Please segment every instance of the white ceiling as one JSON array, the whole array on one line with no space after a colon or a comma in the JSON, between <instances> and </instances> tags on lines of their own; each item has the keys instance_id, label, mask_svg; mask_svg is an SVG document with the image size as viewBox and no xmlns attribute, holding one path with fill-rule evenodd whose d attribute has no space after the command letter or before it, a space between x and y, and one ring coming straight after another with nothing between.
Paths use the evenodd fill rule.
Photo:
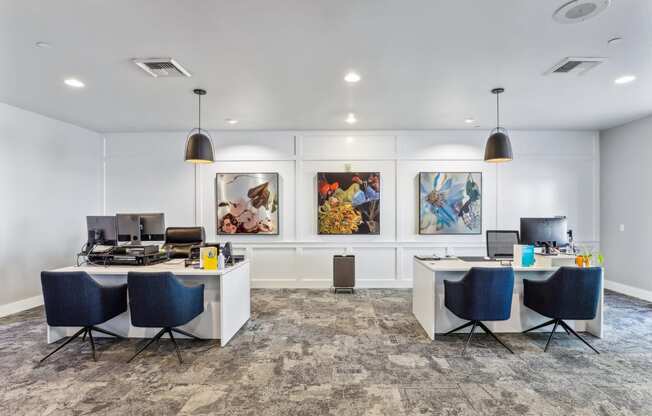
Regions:
<instances>
[{"instance_id":1,"label":"white ceiling","mask_svg":"<svg viewBox=\"0 0 652 416\"><path fill-rule=\"evenodd\" d=\"M205 127L216 129L350 129L343 119L350 110L359 116L355 129L404 129L469 128L463 119L473 116L484 129L494 124L495 100L488 90L499 85L507 88L502 100L503 122L512 129L599 129L617 125L652 113L652 0L613 0L610 8L590 21L571 25L557 24L550 15L567 0L357 0L224 0L108 0L0 0L0 101L99 131L186 130L196 121L196 101L191 89L201 86L209 91L204 104ZM131 57L173 56L193 74L193 78L151 79L130 62ZM566 56L604 56L610 60L584 76L543 76L545 71ZM358 85L348 86L341 79L351 67L364 77ZM78 77L88 86L78 91L62 84L66 77ZM616 86L612 80L630 72L639 78L632 84ZM607 46L607 40L617 35L625 39L618 47ZM223 121L228 116L242 121L233 128ZM49 49L34 47L39 40L53 44Z\"/></svg>"}]
</instances>

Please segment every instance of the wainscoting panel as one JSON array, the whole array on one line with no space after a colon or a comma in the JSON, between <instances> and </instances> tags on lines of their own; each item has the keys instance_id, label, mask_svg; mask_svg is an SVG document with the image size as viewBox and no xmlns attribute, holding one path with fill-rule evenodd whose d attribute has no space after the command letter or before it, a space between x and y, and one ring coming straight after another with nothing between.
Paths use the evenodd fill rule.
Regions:
<instances>
[{"instance_id":1,"label":"wainscoting panel","mask_svg":"<svg viewBox=\"0 0 652 416\"><path fill-rule=\"evenodd\" d=\"M599 150L597 133L592 131L511 131L515 157L513 162L496 165L483 162L483 148L489 132L482 130L443 131L337 131L214 132L216 163L198 167L195 186L193 167L182 162L185 132L116 133L106 135L106 213L125 212L165 212L168 226L193 225L193 206L198 223L206 227L208 241L232 241L237 252L248 255L252 262L252 287L290 288L297 287L330 287L332 283L332 255L337 254L355 254L358 287L411 287L413 255L428 255L486 255L485 230L503 228L518 229L520 217L566 215L579 241L588 247L599 247ZM217 237L215 230L215 176L217 172L278 172L280 183L280 233L276 236L239 235ZM483 172L483 225L481 235L418 235L418 174L423 171ZM317 235L317 172L324 171L377 171L381 173L381 235Z\"/></svg>"}]
</instances>

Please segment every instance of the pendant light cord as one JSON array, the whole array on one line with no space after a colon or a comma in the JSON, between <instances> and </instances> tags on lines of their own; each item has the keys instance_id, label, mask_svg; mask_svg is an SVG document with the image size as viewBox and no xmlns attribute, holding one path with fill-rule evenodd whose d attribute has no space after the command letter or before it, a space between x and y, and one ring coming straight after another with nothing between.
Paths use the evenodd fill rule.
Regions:
<instances>
[{"instance_id":1,"label":"pendant light cord","mask_svg":"<svg viewBox=\"0 0 652 416\"><path fill-rule=\"evenodd\" d=\"M500 93L498 93L496 94L497 104L497 111L496 115L497 119L497 131L499 131L500 127L500 123L499 114L500 116L499 109L499 97Z\"/></svg>"},{"instance_id":2,"label":"pendant light cord","mask_svg":"<svg viewBox=\"0 0 652 416\"><path fill-rule=\"evenodd\" d=\"M200 134L201 132L201 94L199 94L198 97L199 108L198 115L198 130Z\"/></svg>"}]
</instances>

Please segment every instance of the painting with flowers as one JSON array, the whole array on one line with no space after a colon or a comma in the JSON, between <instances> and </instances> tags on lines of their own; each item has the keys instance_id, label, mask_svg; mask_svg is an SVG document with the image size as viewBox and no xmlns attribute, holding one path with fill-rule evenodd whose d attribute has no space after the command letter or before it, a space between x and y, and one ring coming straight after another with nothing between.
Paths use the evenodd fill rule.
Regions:
<instances>
[{"instance_id":1,"label":"painting with flowers","mask_svg":"<svg viewBox=\"0 0 652 416\"><path fill-rule=\"evenodd\" d=\"M482 234L482 172L421 172L419 176L419 233L428 235L437 234Z\"/></svg>"},{"instance_id":2,"label":"painting with flowers","mask_svg":"<svg viewBox=\"0 0 652 416\"><path fill-rule=\"evenodd\" d=\"M277 235L279 231L279 181L277 173L218 173L216 177L216 199L217 235L234 234L258 234Z\"/></svg>"},{"instance_id":3,"label":"painting with flowers","mask_svg":"<svg viewBox=\"0 0 652 416\"><path fill-rule=\"evenodd\" d=\"M380 234L380 174L376 172L351 172L329 173L319 172L317 181L318 189L318 234Z\"/></svg>"}]
</instances>

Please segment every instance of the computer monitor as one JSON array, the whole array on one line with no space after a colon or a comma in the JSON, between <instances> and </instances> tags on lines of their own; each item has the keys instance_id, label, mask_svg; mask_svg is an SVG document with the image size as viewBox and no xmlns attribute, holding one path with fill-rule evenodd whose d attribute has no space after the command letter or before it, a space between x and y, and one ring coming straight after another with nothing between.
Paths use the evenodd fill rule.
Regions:
<instances>
[{"instance_id":1,"label":"computer monitor","mask_svg":"<svg viewBox=\"0 0 652 416\"><path fill-rule=\"evenodd\" d=\"M514 245L519 244L519 231L503 230L487 230L486 235L487 256L491 259L513 259L514 255Z\"/></svg>"},{"instance_id":2,"label":"computer monitor","mask_svg":"<svg viewBox=\"0 0 652 416\"><path fill-rule=\"evenodd\" d=\"M520 223L520 233L521 243L540 247L544 246L553 247L563 247L568 245L568 227L566 217L552 217L548 218L521 218Z\"/></svg>"},{"instance_id":3,"label":"computer monitor","mask_svg":"<svg viewBox=\"0 0 652 416\"><path fill-rule=\"evenodd\" d=\"M144 213L139 215L140 217L141 233L141 241L165 241L165 222L163 213Z\"/></svg>"},{"instance_id":4,"label":"computer monitor","mask_svg":"<svg viewBox=\"0 0 652 416\"><path fill-rule=\"evenodd\" d=\"M123 242L129 242L132 244L140 244L141 240L141 229L140 214L117 214L118 241Z\"/></svg>"},{"instance_id":5,"label":"computer monitor","mask_svg":"<svg viewBox=\"0 0 652 416\"><path fill-rule=\"evenodd\" d=\"M115 216L87 216L88 243L92 245L98 244L107 245L117 245L117 221Z\"/></svg>"}]
</instances>

